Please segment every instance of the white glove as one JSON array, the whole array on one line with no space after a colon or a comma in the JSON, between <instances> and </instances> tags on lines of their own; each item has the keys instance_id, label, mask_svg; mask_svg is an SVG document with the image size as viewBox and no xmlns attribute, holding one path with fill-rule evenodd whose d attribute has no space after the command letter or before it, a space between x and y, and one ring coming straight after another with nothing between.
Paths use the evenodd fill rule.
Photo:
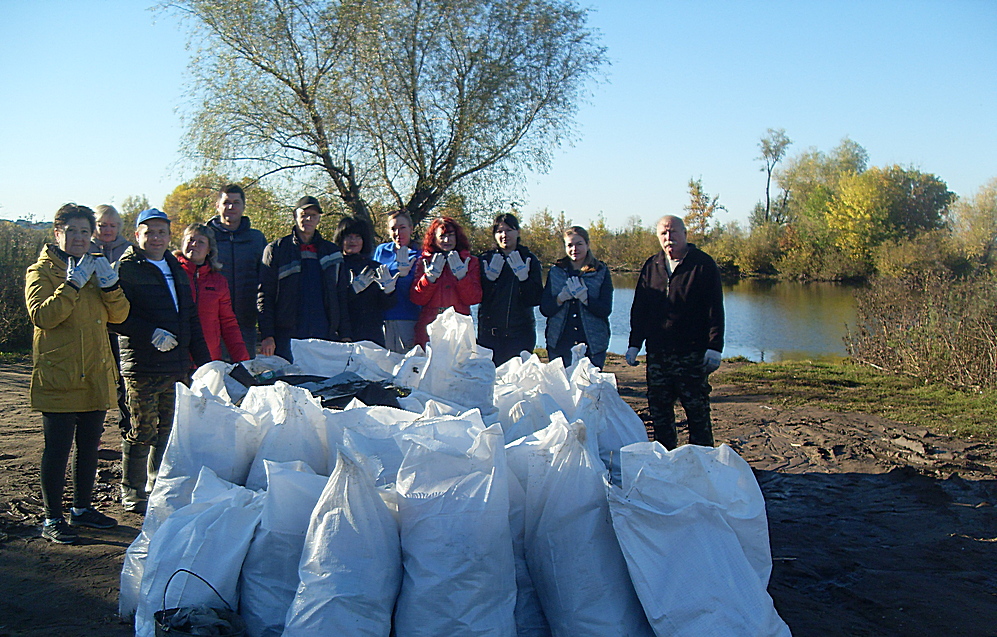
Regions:
<instances>
[{"instance_id":1,"label":"white glove","mask_svg":"<svg viewBox=\"0 0 997 637\"><path fill-rule=\"evenodd\" d=\"M570 288L570 285L565 285L557 296L557 301L559 305L563 304L574 298L574 296Z\"/></svg>"},{"instance_id":2,"label":"white glove","mask_svg":"<svg viewBox=\"0 0 997 637\"><path fill-rule=\"evenodd\" d=\"M67 269L66 278L67 282L79 291L89 280L93 274L96 266L95 259L91 254L86 254L78 260L70 255Z\"/></svg>"},{"instance_id":3,"label":"white glove","mask_svg":"<svg viewBox=\"0 0 997 637\"><path fill-rule=\"evenodd\" d=\"M485 276L490 281L495 281L499 277L504 266L505 259L501 253L495 253L490 260L484 262Z\"/></svg>"},{"instance_id":4,"label":"white glove","mask_svg":"<svg viewBox=\"0 0 997 637\"><path fill-rule=\"evenodd\" d=\"M156 328L153 333L151 340L152 344L161 352L168 352L177 346L178 342L174 334L160 328Z\"/></svg>"},{"instance_id":5,"label":"white glove","mask_svg":"<svg viewBox=\"0 0 997 637\"><path fill-rule=\"evenodd\" d=\"M408 275L418 255L410 253L410 249L406 246L397 246L396 251L396 261L398 273L400 277L404 277Z\"/></svg>"},{"instance_id":6,"label":"white glove","mask_svg":"<svg viewBox=\"0 0 997 637\"><path fill-rule=\"evenodd\" d=\"M351 270L351 285L355 293L359 294L365 290L375 279L375 274L366 266L359 275L354 275Z\"/></svg>"},{"instance_id":7,"label":"white glove","mask_svg":"<svg viewBox=\"0 0 997 637\"><path fill-rule=\"evenodd\" d=\"M509 255L507 260L515 276L522 282L526 281L529 275L529 266L532 259L528 257L525 262L524 262L519 252L514 250Z\"/></svg>"},{"instance_id":8,"label":"white glove","mask_svg":"<svg viewBox=\"0 0 997 637\"><path fill-rule=\"evenodd\" d=\"M443 271L447 262L446 256L441 251L433 254L431 260L427 261L424 258L424 268L426 277L430 282L435 283Z\"/></svg>"},{"instance_id":9,"label":"white glove","mask_svg":"<svg viewBox=\"0 0 997 637\"><path fill-rule=\"evenodd\" d=\"M114 266L112 266L106 257L94 257L95 269L94 271L97 277L99 288L106 289L113 287L118 281L118 274Z\"/></svg>"},{"instance_id":10,"label":"white glove","mask_svg":"<svg viewBox=\"0 0 997 637\"><path fill-rule=\"evenodd\" d=\"M468 265L470 261L470 257L462 261L457 250L453 250L447 253L447 263L449 263L451 270L457 280L462 280L467 275L468 269Z\"/></svg>"},{"instance_id":11,"label":"white glove","mask_svg":"<svg viewBox=\"0 0 997 637\"><path fill-rule=\"evenodd\" d=\"M638 364L637 358L640 348L636 347L629 347L626 352L625 357L626 363L630 366L637 366Z\"/></svg>"},{"instance_id":12,"label":"white glove","mask_svg":"<svg viewBox=\"0 0 997 637\"><path fill-rule=\"evenodd\" d=\"M392 275L388 266L386 265L380 265L377 269L375 275L375 280L382 289L385 294L392 294L395 290L397 277Z\"/></svg>"},{"instance_id":13,"label":"white glove","mask_svg":"<svg viewBox=\"0 0 997 637\"><path fill-rule=\"evenodd\" d=\"M588 298L588 290L586 285L577 277L569 277L567 283L573 297L577 299L584 304L587 304Z\"/></svg>"},{"instance_id":14,"label":"white glove","mask_svg":"<svg viewBox=\"0 0 997 637\"><path fill-rule=\"evenodd\" d=\"M714 350L706 350L703 362L703 369L705 374L708 375L715 371L720 367L721 361L721 352Z\"/></svg>"}]
</instances>

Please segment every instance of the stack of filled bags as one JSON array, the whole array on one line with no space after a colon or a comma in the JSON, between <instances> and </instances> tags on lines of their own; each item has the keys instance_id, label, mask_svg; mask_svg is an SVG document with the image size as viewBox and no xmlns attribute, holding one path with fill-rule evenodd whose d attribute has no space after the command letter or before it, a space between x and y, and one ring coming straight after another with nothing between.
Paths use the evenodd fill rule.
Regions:
<instances>
[{"instance_id":1,"label":"stack of filled bags","mask_svg":"<svg viewBox=\"0 0 997 637\"><path fill-rule=\"evenodd\" d=\"M763 498L747 465L728 448L683 447L672 453L647 440L643 423L618 395L613 375L602 373L583 357L569 368L524 354L495 370L488 351L475 345L471 320L448 310L430 326L430 346L402 357L367 343L293 342L295 364L303 374L331 377L346 371L411 389L401 409L352 403L343 411L325 409L307 390L282 383L249 389L236 406L223 363L199 369L190 390L179 384L175 423L142 530L127 552L121 578L120 613L135 618L136 635L153 637L155 612L165 607L221 604L210 588L181 572L165 591L170 576L183 567L203 577L246 619L250 636L395 635L399 637L505 636L789 635L766 591L771 565Z\"/></svg>"}]
</instances>

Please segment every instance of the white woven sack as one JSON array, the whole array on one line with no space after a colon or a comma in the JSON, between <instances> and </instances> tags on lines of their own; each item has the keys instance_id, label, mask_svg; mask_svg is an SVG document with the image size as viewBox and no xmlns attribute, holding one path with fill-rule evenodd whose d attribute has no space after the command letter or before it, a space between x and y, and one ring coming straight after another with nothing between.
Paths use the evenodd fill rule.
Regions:
<instances>
[{"instance_id":1,"label":"white woven sack","mask_svg":"<svg viewBox=\"0 0 997 637\"><path fill-rule=\"evenodd\" d=\"M652 633L630 580L626 565L613 531L603 484L604 466L585 448L585 425L578 420L569 425L561 413L552 415L551 425L535 434L536 443L510 447L510 454L522 453L527 455L511 463L525 468L528 474L526 485L525 542L527 563L546 618L555 637L649 637Z\"/></svg>"},{"instance_id":2,"label":"white woven sack","mask_svg":"<svg viewBox=\"0 0 997 637\"><path fill-rule=\"evenodd\" d=\"M286 616L284 637L312 637L318 635L350 635L354 637L388 637L391 633L392 615L402 576L401 558L397 523L382 500L369 473L346 452L336 460L336 469L330 477L312 514L298 571L300 583Z\"/></svg>"},{"instance_id":3,"label":"white woven sack","mask_svg":"<svg viewBox=\"0 0 997 637\"><path fill-rule=\"evenodd\" d=\"M465 424L476 435L462 437L452 429L458 424L454 421L444 423L438 436L402 434L405 457L399 472L397 484L404 576L395 614L395 629L398 636L413 637L452 635L480 637L514 637L515 631L514 613L516 600L515 569L509 523L508 486L501 429L497 424L482 430L479 419Z\"/></svg>"},{"instance_id":4,"label":"white woven sack","mask_svg":"<svg viewBox=\"0 0 997 637\"><path fill-rule=\"evenodd\" d=\"M267 490L264 496L261 518L244 561L240 577L240 613L247 624L249 634L255 637L280 637L283 631L286 613L293 600L299 584L298 566L305 544L305 536L311 514L327 481L326 477L317 475L302 463L276 463L266 460Z\"/></svg>"},{"instance_id":5,"label":"white woven sack","mask_svg":"<svg viewBox=\"0 0 997 637\"><path fill-rule=\"evenodd\" d=\"M155 630L154 613L164 607L164 591L171 575L181 568L188 569L211 583L224 600L234 609L238 603L237 588L241 567L260 516L260 503L251 490L235 486L222 492L212 487L210 491L217 494L215 498L205 502L194 499L191 504L177 511L167 519L150 541L146 563L146 574L142 582L140 599L135 617L136 637L153 637ZM166 593L165 608L203 604L217 608L221 603L213 591L195 578L182 573L174 579ZM204 469L201 475L206 480L217 481L210 469Z\"/></svg>"},{"instance_id":6,"label":"white woven sack","mask_svg":"<svg viewBox=\"0 0 997 637\"><path fill-rule=\"evenodd\" d=\"M639 443L622 449L623 481L621 486L607 486L613 522L637 592L657 635L751 635L761 637L787 637L791 633L774 608L766 589L771 567L763 496L748 465L726 445L715 448L686 445L670 452L657 443Z\"/></svg>"}]
</instances>

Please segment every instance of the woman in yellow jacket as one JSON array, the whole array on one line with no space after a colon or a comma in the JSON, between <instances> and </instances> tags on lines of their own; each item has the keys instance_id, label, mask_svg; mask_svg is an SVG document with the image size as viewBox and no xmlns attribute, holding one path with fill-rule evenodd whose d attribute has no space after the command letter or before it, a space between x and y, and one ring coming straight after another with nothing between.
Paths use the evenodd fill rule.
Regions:
<instances>
[{"instance_id":1,"label":"woman in yellow jacket","mask_svg":"<svg viewBox=\"0 0 997 637\"><path fill-rule=\"evenodd\" d=\"M33 369L30 391L31 408L42 412L45 445L41 466L41 480L45 513L42 536L54 542L68 544L78 539L72 526L111 528L118 522L90 507L97 466L97 455L106 411L116 404L117 371L107 336L107 324L123 322L129 313L129 303L117 282L117 274L105 257L87 254L96 223L94 214L88 207L66 204L56 214L54 222L55 245L45 245L37 262L27 269L24 297L33 327ZM74 496L69 525L64 519L62 505L66 468L74 440L76 447L73 463Z\"/></svg>"}]
</instances>

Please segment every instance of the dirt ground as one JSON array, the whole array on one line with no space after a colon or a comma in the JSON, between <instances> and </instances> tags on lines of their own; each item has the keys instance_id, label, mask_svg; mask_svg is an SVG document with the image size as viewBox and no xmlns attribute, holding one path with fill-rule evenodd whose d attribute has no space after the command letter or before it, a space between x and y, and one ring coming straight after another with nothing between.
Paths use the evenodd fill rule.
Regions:
<instances>
[{"instance_id":1,"label":"dirt ground","mask_svg":"<svg viewBox=\"0 0 997 637\"><path fill-rule=\"evenodd\" d=\"M726 442L752 465L767 501L774 569L769 589L780 613L797 637L822 635L931 636L997 636L997 479L997 445L938 436L864 413L836 413L813 408L782 408L760 395L745 395L732 386L716 383L714 389L714 419L717 442ZM141 517L123 512L114 495L120 472L116 464L118 435L110 413L99 470L96 501L101 510L119 519L121 526L109 531L84 530L78 546L58 546L39 538L41 507L38 472L42 444L39 415L27 409L29 364L0 365L0 637L103 635L130 635L130 627L119 623L116 615L119 572L125 550L140 529ZM622 396L647 420L642 367L630 370L614 359L607 370L616 373Z\"/></svg>"}]
</instances>

